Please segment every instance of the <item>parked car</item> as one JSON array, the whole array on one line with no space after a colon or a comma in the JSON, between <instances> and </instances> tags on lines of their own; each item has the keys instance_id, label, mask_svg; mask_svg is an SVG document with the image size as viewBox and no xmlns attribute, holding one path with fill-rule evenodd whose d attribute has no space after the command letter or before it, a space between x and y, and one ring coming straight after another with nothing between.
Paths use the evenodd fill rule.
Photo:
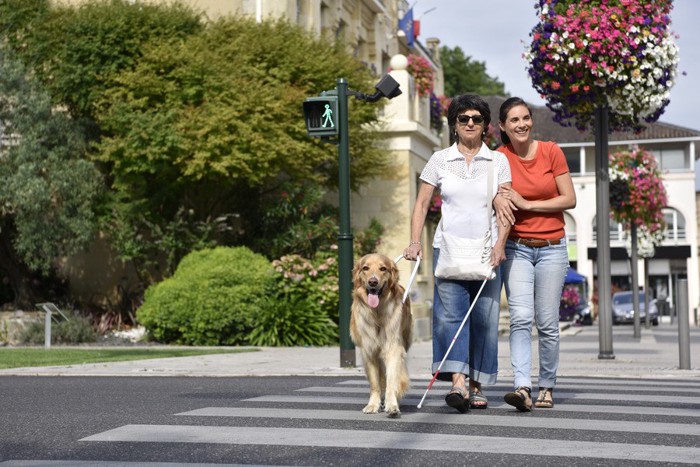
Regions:
<instances>
[{"instance_id":1,"label":"parked car","mask_svg":"<svg viewBox=\"0 0 700 467\"><path fill-rule=\"evenodd\" d=\"M634 323L633 296L632 291L623 291L613 294L612 301L612 314L613 324ZM658 325L659 321L659 315L656 300L650 300L649 306L650 320L653 325ZM644 292L639 292L640 320L642 322L646 321L645 304L645 296Z\"/></svg>"}]
</instances>

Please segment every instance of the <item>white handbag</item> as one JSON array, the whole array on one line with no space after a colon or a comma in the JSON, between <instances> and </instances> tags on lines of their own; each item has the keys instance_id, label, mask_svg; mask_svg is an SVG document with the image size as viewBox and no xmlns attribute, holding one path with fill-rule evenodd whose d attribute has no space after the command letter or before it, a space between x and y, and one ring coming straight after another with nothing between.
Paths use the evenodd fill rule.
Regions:
<instances>
[{"instance_id":1,"label":"white handbag","mask_svg":"<svg viewBox=\"0 0 700 467\"><path fill-rule=\"evenodd\" d=\"M487 162L488 167L487 174L487 212L489 228L484 237L475 239L464 238L445 233L442 219L440 223L441 229L441 240L438 259L435 272L435 276L442 279L461 280L481 280L494 278L495 274L491 265L492 240L491 223L492 217L491 213L493 192L493 160Z\"/></svg>"}]
</instances>

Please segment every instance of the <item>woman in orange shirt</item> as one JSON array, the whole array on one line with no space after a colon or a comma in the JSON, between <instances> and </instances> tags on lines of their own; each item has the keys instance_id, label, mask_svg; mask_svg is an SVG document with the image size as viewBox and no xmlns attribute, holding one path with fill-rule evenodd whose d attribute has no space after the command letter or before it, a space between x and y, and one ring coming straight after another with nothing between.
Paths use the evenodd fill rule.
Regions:
<instances>
[{"instance_id":1,"label":"woman in orange shirt","mask_svg":"<svg viewBox=\"0 0 700 467\"><path fill-rule=\"evenodd\" d=\"M511 361L514 373L514 391L505 394L504 401L522 411L530 411L533 405L531 395L531 337L533 321L538 332L539 376L539 395L534 405L541 408L553 408L552 392L555 386L559 359L559 305L565 276L569 265L564 226L563 211L575 207L576 199L572 180L563 151L554 143L534 140L531 135L533 123L531 111L522 99L514 97L506 100L500 107L499 123L503 145L496 150L507 155L512 174L512 187L501 187L494 203L497 209L499 221L513 224L505 247L506 259L502 267L510 314L510 343Z\"/></svg>"}]
</instances>

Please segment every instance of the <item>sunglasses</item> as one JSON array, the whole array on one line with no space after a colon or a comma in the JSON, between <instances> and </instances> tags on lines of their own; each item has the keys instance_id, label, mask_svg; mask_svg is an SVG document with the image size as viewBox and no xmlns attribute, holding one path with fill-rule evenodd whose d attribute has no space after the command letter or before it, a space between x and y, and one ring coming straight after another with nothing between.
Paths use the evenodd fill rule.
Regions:
<instances>
[{"instance_id":1,"label":"sunglasses","mask_svg":"<svg viewBox=\"0 0 700 467\"><path fill-rule=\"evenodd\" d=\"M470 119L475 123L473 124L480 124L484 123L485 120L483 116L479 115L459 115L458 117L457 115L457 120L460 124L464 124L464 125L468 123Z\"/></svg>"}]
</instances>

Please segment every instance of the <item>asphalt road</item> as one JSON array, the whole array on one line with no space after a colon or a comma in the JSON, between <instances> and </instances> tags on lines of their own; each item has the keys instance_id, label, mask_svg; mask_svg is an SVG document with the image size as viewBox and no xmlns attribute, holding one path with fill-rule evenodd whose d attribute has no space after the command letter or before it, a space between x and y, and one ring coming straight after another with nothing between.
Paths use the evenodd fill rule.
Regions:
<instances>
[{"instance_id":1,"label":"asphalt road","mask_svg":"<svg viewBox=\"0 0 700 467\"><path fill-rule=\"evenodd\" d=\"M367 386L363 377L59 377L1 376L0 381L0 466L113 465L158 465L162 463L189 464L344 466L385 465L475 465L599 466L690 465L700 463L700 382L697 378L665 380L562 376L555 392L556 408L520 414L502 402L502 395L511 388L507 382L486 388L490 409L458 414L444 404L445 386L437 382L422 409L415 408L427 385L428 379L412 380L412 390L402 404L402 416L398 419L360 413L367 396Z\"/></svg>"}]
</instances>

